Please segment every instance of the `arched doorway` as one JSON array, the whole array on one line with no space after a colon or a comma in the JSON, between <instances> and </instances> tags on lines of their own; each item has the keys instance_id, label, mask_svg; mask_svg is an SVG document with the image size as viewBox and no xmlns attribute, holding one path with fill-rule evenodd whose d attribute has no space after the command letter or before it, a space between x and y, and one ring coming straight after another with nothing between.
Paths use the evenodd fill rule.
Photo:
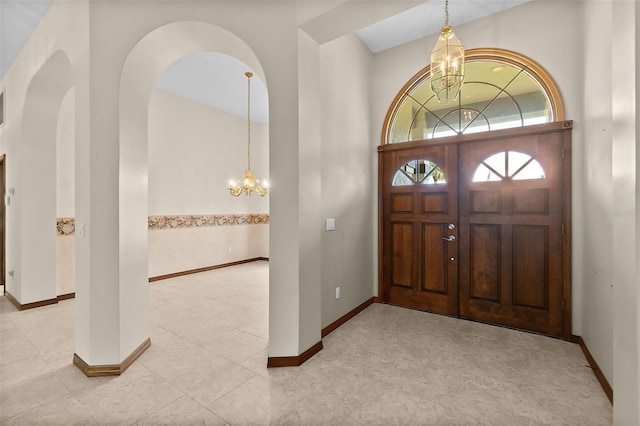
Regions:
<instances>
[{"instance_id":1,"label":"arched doorway","mask_svg":"<svg viewBox=\"0 0 640 426\"><path fill-rule=\"evenodd\" d=\"M269 197L251 196L231 197L227 188L228 180L245 169L247 160L247 78L244 72L251 71L247 64L231 56L215 52L197 52L180 58L161 73L155 85L149 104L149 278L155 280L172 275L258 258L268 258L268 227ZM255 76L252 80L251 125L253 167L259 177L268 176L268 99L265 84Z\"/></svg>"},{"instance_id":2,"label":"arched doorway","mask_svg":"<svg viewBox=\"0 0 640 426\"><path fill-rule=\"evenodd\" d=\"M59 119L61 112L73 119L75 110L73 95L73 74L69 58L64 51L56 51L46 62L30 82L27 91L23 114L21 164L20 169L22 186L20 213L18 259L14 259L11 263L20 265L17 289L8 285L7 290L23 308L31 303L45 304L57 302L56 273L56 238L57 198L57 147L60 134ZM67 132L68 145L74 146L74 128Z\"/></svg>"},{"instance_id":3,"label":"arched doorway","mask_svg":"<svg viewBox=\"0 0 640 426\"><path fill-rule=\"evenodd\" d=\"M139 41L126 58L121 74L119 96L119 165L119 250L120 262L128 267L120 269L120 285L127 289L127 304L142 306L141 312L147 312L148 242L149 193L148 189L149 163L149 104L158 76L177 59L199 52L215 52L234 57L249 67L262 81L266 81L262 67L256 55L246 43L234 34L210 23L194 21L181 21L164 25L150 32ZM132 352L140 341L147 339L147 319L143 318L127 331L133 344L125 351ZM226 185L227 179L220 184Z\"/></svg>"},{"instance_id":4,"label":"arched doorway","mask_svg":"<svg viewBox=\"0 0 640 426\"><path fill-rule=\"evenodd\" d=\"M382 136L383 144L379 149L381 208L381 292L384 302L570 338L570 150L571 122L564 121L562 101L554 82L539 65L519 54L493 49L477 49L467 52L465 81L457 102L452 105L439 104L428 88L429 68L422 69L399 93L389 109Z\"/></svg>"}]
</instances>

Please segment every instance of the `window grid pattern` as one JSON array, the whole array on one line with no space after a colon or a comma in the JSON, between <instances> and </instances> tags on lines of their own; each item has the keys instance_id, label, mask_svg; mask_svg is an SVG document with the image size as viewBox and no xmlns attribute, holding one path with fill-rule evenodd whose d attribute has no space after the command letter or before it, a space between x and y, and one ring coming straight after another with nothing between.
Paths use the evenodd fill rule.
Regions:
<instances>
[{"instance_id":1,"label":"window grid pattern","mask_svg":"<svg viewBox=\"0 0 640 426\"><path fill-rule=\"evenodd\" d=\"M383 143L398 143L504 129L551 122L557 119L563 119L564 112L559 92L550 76L534 62L516 53L497 49L473 49L467 53L465 81L456 102L452 104L440 104L429 88L430 69L426 67L409 81L393 102L386 119Z\"/></svg>"}]
</instances>

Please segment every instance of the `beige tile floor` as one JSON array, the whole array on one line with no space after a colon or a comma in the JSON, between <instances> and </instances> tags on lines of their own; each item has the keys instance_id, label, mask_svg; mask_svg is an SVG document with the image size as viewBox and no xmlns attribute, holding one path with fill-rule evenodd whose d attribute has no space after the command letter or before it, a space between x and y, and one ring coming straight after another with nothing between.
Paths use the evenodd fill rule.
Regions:
<instances>
[{"instance_id":1,"label":"beige tile floor","mask_svg":"<svg viewBox=\"0 0 640 426\"><path fill-rule=\"evenodd\" d=\"M611 407L577 345L550 338L376 303L324 339L324 349L300 368L267 369L268 262L254 263L152 283L149 288L150 349L120 377L86 378L72 365L74 300L19 313L4 297L0 297L0 420L2 424L25 425L226 425L529 425L608 425L612 423Z\"/></svg>"}]
</instances>

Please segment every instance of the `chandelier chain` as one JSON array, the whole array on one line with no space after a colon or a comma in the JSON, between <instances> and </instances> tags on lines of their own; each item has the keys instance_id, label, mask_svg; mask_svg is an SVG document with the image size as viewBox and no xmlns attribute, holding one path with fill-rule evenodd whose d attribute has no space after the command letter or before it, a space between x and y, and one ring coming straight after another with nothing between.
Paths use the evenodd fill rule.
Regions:
<instances>
[{"instance_id":1,"label":"chandelier chain","mask_svg":"<svg viewBox=\"0 0 640 426\"><path fill-rule=\"evenodd\" d=\"M268 191L268 183L265 181L261 183L260 180L255 178L251 169L251 78L254 74L251 72L246 72L245 75L247 78L247 155L248 163L243 179L239 179L236 181L231 180L228 188L231 195L237 197L244 193L249 196L255 191L260 196L265 196Z\"/></svg>"},{"instance_id":2,"label":"chandelier chain","mask_svg":"<svg viewBox=\"0 0 640 426\"><path fill-rule=\"evenodd\" d=\"M445 26L448 26L449 24L449 13L448 4L448 0L445 0Z\"/></svg>"},{"instance_id":3,"label":"chandelier chain","mask_svg":"<svg viewBox=\"0 0 640 426\"><path fill-rule=\"evenodd\" d=\"M251 170L251 76L248 72L247 76L248 92L247 110L248 130L248 169Z\"/></svg>"}]
</instances>

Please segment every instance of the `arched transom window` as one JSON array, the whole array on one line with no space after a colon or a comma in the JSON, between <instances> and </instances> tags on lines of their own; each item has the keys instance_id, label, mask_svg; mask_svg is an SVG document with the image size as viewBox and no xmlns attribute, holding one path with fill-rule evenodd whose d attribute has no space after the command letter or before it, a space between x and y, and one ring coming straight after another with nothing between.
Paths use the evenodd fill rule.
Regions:
<instances>
[{"instance_id":1,"label":"arched transom window","mask_svg":"<svg viewBox=\"0 0 640 426\"><path fill-rule=\"evenodd\" d=\"M527 154L515 151L505 151L495 154L483 160L474 173L473 182L486 182L508 180L524 180L545 179L545 174L543 168L537 160Z\"/></svg>"},{"instance_id":2,"label":"arched transom window","mask_svg":"<svg viewBox=\"0 0 640 426\"><path fill-rule=\"evenodd\" d=\"M465 69L465 80L456 102L448 104L439 103L429 86L430 71L428 66L413 77L400 92L389 109L385 123L382 143L397 143L503 129L551 122L565 119L560 95L556 85L544 69L526 57L510 51L494 49L473 49L466 52Z\"/></svg>"}]
</instances>

